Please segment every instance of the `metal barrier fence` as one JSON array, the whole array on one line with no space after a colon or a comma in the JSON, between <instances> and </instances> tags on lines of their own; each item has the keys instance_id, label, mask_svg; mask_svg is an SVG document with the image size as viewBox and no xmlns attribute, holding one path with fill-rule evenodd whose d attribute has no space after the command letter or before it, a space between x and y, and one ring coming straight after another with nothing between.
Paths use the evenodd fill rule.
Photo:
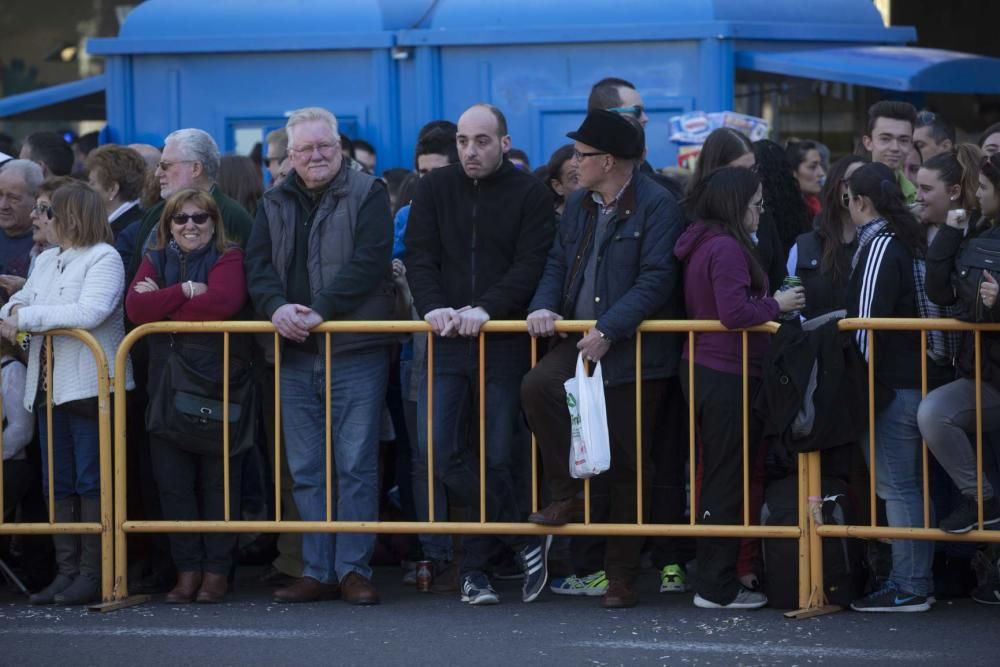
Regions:
<instances>
[{"instance_id":1,"label":"metal barrier fence","mask_svg":"<svg viewBox=\"0 0 1000 667\"><path fill-rule=\"evenodd\" d=\"M53 355L52 342L54 337L63 336L74 338L86 345L94 356L97 368L99 445L99 474L100 523L57 523L55 517L55 479L54 472L52 392L47 393L45 405L47 433L51 436L47 439L48 523L22 523L4 522L4 481L2 456L0 456L0 535L72 534L77 535L101 535L101 597L103 602L110 602L113 598L114 534L112 516L112 460L110 383L108 363L100 343L88 331L73 329L60 329L32 335L44 338L46 364L44 370L47 387L53 387ZM3 451L3 437L0 431L0 455ZM124 366L121 390L124 394Z\"/></svg>"},{"instance_id":2,"label":"metal barrier fence","mask_svg":"<svg viewBox=\"0 0 1000 667\"><path fill-rule=\"evenodd\" d=\"M856 537L874 539L907 539L985 542L1000 542L1000 530L983 530L983 499L982 494L984 469L983 448L982 361L982 332L1000 332L1000 324L973 324L950 319L845 319L838 322L841 330L866 331L869 354L868 375L869 406L868 443L870 465L869 490L870 494L869 523L865 525L843 526L819 526L816 532L822 537ZM874 468L876 439L874 398L875 374L875 331L919 331L921 340L921 398L928 394L927 331L948 331L973 332L974 342L976 429L975 438L977 469L978 525L973 531L962 534L947 533L930 526L929 451L925 441L922 446L923 512L923 528L896 528L877 525L875 495L876 475Z\"/></svg>"},{"instance_id":3,"label":"metal barrier fence","mask_svg":"<svg viewBox=\"0 0 1000 667\"><path fill-rule=\"evenodd\" d=\"M483 326L478 340L479 360L479 473L480 505L479 522L439 521L434 515L433 372L427 372L428 402L427 474L429 521L372 521L350 522L333 520L331 499L332 457L330 405L326 400L326 464L327 504L326 521L281 521L281 479L275 474L275 519L271 521L236 521L229 516L228 428L224 429L225 486L226 508L223 521L135 521L126 517L126 403L122 379L116 378L115 461L115 600L127 599L127 535L134 533L180 532L365 532L393 533L598 535L603 536L693 536L783 538L799 540L800 580L800 602L805 605L813 594L809 568L810 553L805 455L799 456L799 505L797 526L754 526L750 515L748 419L749 411L747 369L748 331L773 332L778 326L772 323L741 332L744 352L743 372L743 523L734 526L696 525L693 511L688 524L654 524L643 521L642 464L637 465L636 524L591 523L589 479L584 481L584 522L555 528L523 523L486 522L485 352L488 334L528 332L525 321L490 321ZM281 341L272 324L265 322L163 322L141 325L126 336L116 355L117 372L124 368L128 354L137 340L150 334L221 333L226 357L223 374L228 377L228 355L230 334L268 333L273 334L275 370L275 435L274 470L281 468ZM427 323L398 321L392 322L326 322L312 330L315 335L325 336L326 385L335 369L331 363L331 335L339 333L427 333L427 367L434 368L434 338ZM635 347L637 374L636 395L636 461L643 461L641 379L642 335L648 333L687 333L692 350L697 332L730 332L717 321L652 321L641 324L636 336ZM532 510L538 510L538 446L532 436L531 449ZM689 442L691 488L689 502L695 507L695 435L692 427ZM582 321L557 322L557 332L587 332L595 323ZM531 366L537 361L537 340L531 339ZM228 381L222 403L228 412ZM689 377L693 387L693 365ZM228 413L222 423L228 426ZM693 408L688 417L693 422Z\"/></svg>"},{"instance_id":4,"label":"metal barrier fence","mask_svg":"<svg viewBox=\"0 0 1000 667\"><path fill-rule=\"evenodd\" d=\"M917 539L1000 542L1000 531L982 530L983 433L982 428L981 332L1000 332L1000 325L975 325L952 320L858 319L840 321L840 330L867 330L870 358L874 360L874 331L921 331L923 395L927 393L927 331L974 331L976 371L976 450L979 497L979 529L957 536L930 527L927 446L923 452L924 527L920 528L894 528L877 525L875 510L875 471L870 472L871 518L867 525L821 526L811 516L808 497L821 495L820 452L798 455L798 520L795 526L763 526L751 524L749 497L747 334L752 331L775 332L775 323L732 333L741 335L743 350L743 525L721 526L696 525L693 511L688 524L655 524L642 521L642 465L637 466L637 522L633 524L591 523L589 483L585 481L585 514L583 523L554 528L522 523L487 523L485 509L485 367L486 334L527 332L523 321L488 321L479 337L480 511L479 522L438 521L434 516L433 373L428 373L428 503L431 517L428 522L334 521L329 497L332 483L332 448L329 403L326 409L327 521L281 521L281 476L275 475L275 521L240 521L230 518L228 455L225 464L226 513L223 521L170 522L129 520L126 514L126 411L125 368L130 350L138 339L154 333L218 333L224 337L224 374L228 377L230 334L272 333L275 352L275 471L281 466L281 414L280 377L281 341L272 324L265 322L154 323L137 328L124 339L115 357L114 475L112 465L108 363L98 342L86 331L64 330L46 332L46 375L52 387L52 336L74 336L89 347L97 361L100 443L101 523L55 523L53 484L49 489L49 523L3 523L3 480L0 474L0 534L100 534L102 539L102 599L110 609L128 604L126 536L131 533L188 532L350 532L477 534L528 534L797 538L799 554L799 610L787 616L804 618L836 609L825 604L821 538ZM325 336L326 376L329 384L331 369L330 335L341 333L369 332L392 333L427 333L427 367L434 368L434 338L424 322L325 322L313 332ZM686 333L696 361L695 332L731 332L716 321L652 321L643 323L636 336L636 361L641 362L643 333ZM874 365L869 363L869 457L875 460ZM538 446L532 437L531 449L532 509L538 509ZM643 460L641 384L636 383L637 461ZM689 441L690 505L695 508L695 430L691 427ZM557 324L558 332L584 332L594 325L590 322L564 321ZM537 340L531 339L532 367L537 359ZM225 425L222 450L228 453L228 429ZM51 433L52 405L49 398L46 409ZM52 480L52 446L49 442L49 476ZM688 369L690 386L694 384L693 363ZM228 411L228 381L222 403ZM689 405L689 423L694 424L694 408ZM115 495L112 518L112 481Z\"/></svg>"}]
</instances>

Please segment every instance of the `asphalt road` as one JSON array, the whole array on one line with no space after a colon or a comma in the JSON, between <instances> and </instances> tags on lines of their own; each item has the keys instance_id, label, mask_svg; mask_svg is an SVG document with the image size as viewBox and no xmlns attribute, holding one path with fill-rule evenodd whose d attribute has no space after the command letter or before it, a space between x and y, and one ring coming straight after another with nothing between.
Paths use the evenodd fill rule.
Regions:
<instances>
[{"instance_id":1,"label":"asphalt road","mask_svg":"<svg viewBox=\"0 0 1000 667\"><path fill-rule=\"evenodd\" d=\"M400 571L383 567L375 572L384 604L361 609L338 601L295 606L271 604L266 588L253 582L251 569L241 579L239 588L222 606L168 605L158 601L102 615L77 608L31 607L9 593L0 593L0 665L214 665L505 665L880 665L1000 665L1000 607L983 607L969 600L941 601L931 612L920 614L864 614L845 612L803 621L786 620L779 611L722 612L693 608L690 594L658 595L653 573L642 579L643 603L634 609L612 611L600 609L599 598L565 598L546 592L533 604L520 603L519 582L496 582L502 603L494 607L471 607L460 602L457 595L419 594L399 583Z\"/></svg>"}]
</instances>

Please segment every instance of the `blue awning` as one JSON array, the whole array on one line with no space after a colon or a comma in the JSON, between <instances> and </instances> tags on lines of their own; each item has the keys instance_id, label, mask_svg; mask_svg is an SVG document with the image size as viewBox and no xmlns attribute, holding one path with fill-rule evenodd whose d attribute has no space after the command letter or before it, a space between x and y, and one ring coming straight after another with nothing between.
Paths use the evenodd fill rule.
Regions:
<instances>
[{"instance_id":1,"label":"blue awning","mask_svg":"<svg viewBox=\"0 0 1000 667\"><path fill-rule=\"evenodd\" d=\"M77 81L52 86L16 95L0 98L0 118L13 120L103 120L105 116L105 92L107 84L106 75L102 74Z\"/></svg>"},{"instance_id":2,"label":"blue awning","mask_svg":"<svg viewBox=\"0 0 1000 667\"><path fill-rule=\"evenodd\" d=\"M902 92L981 93L1000 93L1000 59L944 50L896 46L864 46L856 47L776 52L762 51L737 51L735 58L738 68L795 77L846 83Z\"/></svg>"}]
</instances>

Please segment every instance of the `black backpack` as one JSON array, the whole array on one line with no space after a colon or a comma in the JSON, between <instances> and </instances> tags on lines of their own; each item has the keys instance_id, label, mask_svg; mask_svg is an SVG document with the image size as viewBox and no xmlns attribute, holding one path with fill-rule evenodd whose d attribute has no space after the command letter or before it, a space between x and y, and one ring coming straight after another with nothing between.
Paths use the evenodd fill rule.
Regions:
<instances>
[{"instance_id":1,"label":"black backpack","mask_svg":"<svg viewBox=\"0 0 1000 667\"><path fill-rule=\"evenodd\" d=\"M846 607L862 595L866 578L863 541L853 538L823 538L824 587L829 603ZM772 607L784 609L798 608L798 541L793 539L768 538L763 540L764 573L763 588ZM765 498L761 513L761 525L796 525L798 520L797 497L797 475L791 475L771 482L765 490ZM823 519L825 524L848 525L853 522L847 484L839 478L824 477L822 481L823 502Z\"/></svg>"}]
</instances>

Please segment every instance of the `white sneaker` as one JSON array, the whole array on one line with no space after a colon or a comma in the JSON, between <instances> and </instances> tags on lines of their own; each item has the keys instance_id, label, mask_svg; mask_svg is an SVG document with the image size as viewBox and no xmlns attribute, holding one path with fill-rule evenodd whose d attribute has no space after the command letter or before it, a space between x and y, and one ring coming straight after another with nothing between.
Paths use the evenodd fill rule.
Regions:
<instances>
[{"instance_id":1,"label":"white sneaker","mask_svg":"<svg viewBox=\"0 0 1000 667\"><path fill-rule=\"evenodd\" d=\"M705 609L758 609L768 604L768 599L763 593L746 589L741 587L740 591L734 600L730 603L725 605L712 602L702 597L697 592L694 598L694 606Z\"/></svg>"}]
</instances>

